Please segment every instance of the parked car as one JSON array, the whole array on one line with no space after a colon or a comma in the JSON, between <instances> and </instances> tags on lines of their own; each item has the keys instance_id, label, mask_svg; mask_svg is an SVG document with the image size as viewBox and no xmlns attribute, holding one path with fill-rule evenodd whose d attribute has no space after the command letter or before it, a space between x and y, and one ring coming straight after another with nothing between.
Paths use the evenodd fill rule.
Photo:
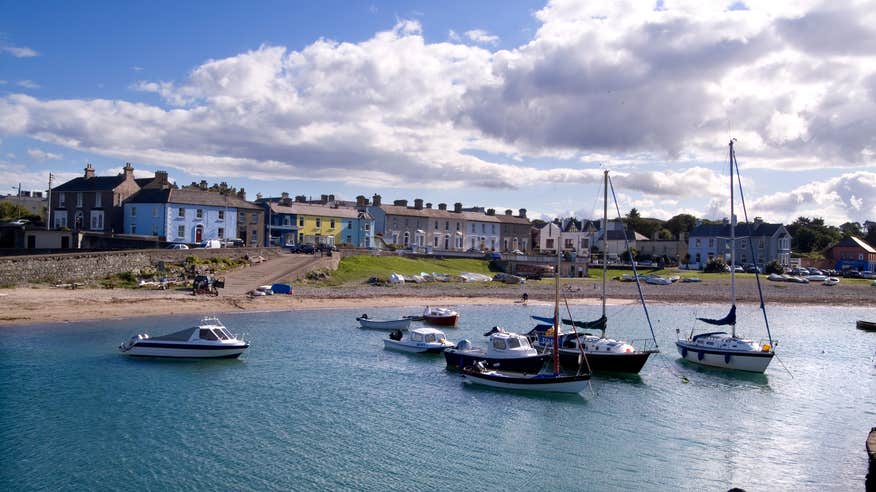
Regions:
<instances>
[{"instance_id":1,"label":"parked car","mask_svg":"<svg viewBox=\"0 0 876 492\"><path fill-rule=\"evenodd\" d=\"M291 253L299 253L300 251L300 246L296 244L288 244L284 247Z\"/></svg>"},{"instance_id":2,"label":"parked car","mask_svg":"<svg viewBox=\"0 0 876 492\"><path fill-rule=\"evenodd\" d=\"M518 249L516 249L511 251L511 254L516 255L524 255L526 254L522 251Z\"/></svg>"},{"instance_id":3,"label":"parked car","mask_svg":"<svg viewBox=\"0 0 876 492\"><path fill-rule=\"evenodd\" d=\"M762 271L759 266L753 265L749 265L745 267L745 272L748 273L758 273L758 274L762 273Z\"/></svg>"},{"instance_id":4,"label":"parked car","mask_svg":"<svg viewBox=\"0 0 876 492\"><path fill-rule=\"evenodd\" d=\"M304 244L299 247L298 251L299 253L308 254L314 254L316 250L314 246L311 244Z\"/></svg>"},{"instance_id":5,"label":"parked car","mask_svg":"<svg viewBox=\"0 0 876 492\"><path fill-rule=\"evenodd\" d=\"M166 245L166 249L185 250L189 249L189 246L185 244L181 243L172 243L167 246Z\"/></svg>"},{"instance_id":6,"label":"parked car","mask_svg":"<svg viewBox=\"0 0 876 492\"><path fill-rule=\"evenodd\" d=\"M497 252L493 252L489 253L489 259L492 260L502 260L502 256L501 253Z\"/></svg>"},{"instance_id":7,"label":"parked car","mask_svg":"<svg viewBox=\"0 0 876 492\"><path fill-rule=\"evenodd\" d=\"M244 243L242 239L236 238L227 238L220 240L222 247L243 247Z\"/></svg>"},{"instance_id":8,"label":"parked car","mask_svg":"<svg viewBox=\"0 0 876 492\"><path fill-rule=\"evenodd\" d=\"M222 247L221 242L217 239L214 239L210 240L206 240L200 243L199 248L208 248L206 249L220 248Z\"/></svg>"},{"instance_id":9,"label":"parked car","mask_svg":"<svg viewBox=\"0 0 876 492\"><path fill-rule=\"evenodd\" d=\"M843 276L846 278L862 278L862 275L859 271L855 270L848 270L844 272Z\"/></svg>"}]
</instances>

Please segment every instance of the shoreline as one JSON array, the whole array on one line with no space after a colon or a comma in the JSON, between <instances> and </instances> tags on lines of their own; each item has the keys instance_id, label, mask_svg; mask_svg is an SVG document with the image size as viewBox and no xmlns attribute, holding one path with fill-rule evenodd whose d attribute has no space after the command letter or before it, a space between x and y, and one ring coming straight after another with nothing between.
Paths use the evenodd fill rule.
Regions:
<instances>
[{"instance_id":1,"label":"shoreline","mask_svg":"<svg viewBox=\"0 0 876 492\"><path fill-rule=\"evenodd\" d=\"M456 306L463 305L508 305L521 304L521 294L528 293L530 305L551 305L554 298L554 287L543 282L517 285L465 284L423 284L395 287L376 287L360 284L335 287L314 287L296 284L293 296L278 295L250 298L246 296L195 296L184 290L167 291L132 289L109 289L91 288L65 289L41 286L0 289L0 327L40 324L187 314L225 314L231 312L267 312L300 309L360 309L396 307L420 310L426 305ZM831 287L808 284L781 284L762 282L766 305L857 306L872 306L876 300L876 288L863 284L846 283ZM642 285L643 293L648 304L689 304L698 305L729 304L729 281L718 279L700 283L678 283L666 286ZM563 295L571 305L595 305L601 303L601 283L588 279L564 280ZM612 281L606 284L607 303L613 305L638 303L636 284ZM737 282L737 300L740 305L758 302L756 283L752 280L748 282Z\"/></svg>"}]
</instances>

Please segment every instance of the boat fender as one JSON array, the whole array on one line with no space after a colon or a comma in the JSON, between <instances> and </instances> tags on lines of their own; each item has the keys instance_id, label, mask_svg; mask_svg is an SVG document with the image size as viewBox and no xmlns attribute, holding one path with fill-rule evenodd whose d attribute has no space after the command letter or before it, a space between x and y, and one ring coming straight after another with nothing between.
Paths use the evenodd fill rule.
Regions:
<instances>
[{"instance_id":1,"label":"boat fender","mask_svg":"<svg viewBox=\"0 0 876 492\"><path fill-rule=\"evenodd\" d=\"M725 364L729 364L730 363L731 355L732 354L726 353L724 355L724 360Z\"/></svg>"},{"instance_id":2,"label":"boat fender","mask_svg":"<svg viewBox=\"0 0 876 492\"><path fill-rule=\"evenodd\" d=\"M686 358L688 354L688 352L687 348L683 347L681 351L682 357Z\"/></svg>"},{"instance_id":3,"label":"boat fender","mask_svg":"<svg viewBox=\"0 0 876 492\"><path fill-rule=\"evenodd\" d=\"M765 343L762 347L762 351L767 352L769 352L771 348L770 345L771 344Z\"/></svg>"},{"instance_id":4,"label":"boat fender","mask_svg":"<svg viewBox=\"0 0 876 492\"><path fill-rule=\"evenodd\" d=\"M697 357L699 361L703 360L704 356L704 352L702 351L698 351L697 353Z\"/></svg>"}]
</instances>

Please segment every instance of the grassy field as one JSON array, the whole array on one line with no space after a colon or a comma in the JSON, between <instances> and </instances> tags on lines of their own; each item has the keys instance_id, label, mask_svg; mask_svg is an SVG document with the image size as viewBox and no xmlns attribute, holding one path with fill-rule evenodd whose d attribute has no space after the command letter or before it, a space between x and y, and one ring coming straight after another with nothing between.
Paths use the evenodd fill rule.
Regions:
<instances>
[{"instance_id":1,"label":"grassy field","mask_svg":"<svg viewBox=\"0 0 876 492\"><path fill-rule=\"evenodd\" d=\"M435 272L451 275L468 272L492 275L488 267L488 261L477 259L443 259L435 258L413 259L395 256L370 256L362 255L347 257L341 260L337 271L332 273L330 278L326 283L330 285L364 282L371 277L375 277L385 280L393 273L412 275L424 272L431 273Z\"/></svg>"}]
</instances>

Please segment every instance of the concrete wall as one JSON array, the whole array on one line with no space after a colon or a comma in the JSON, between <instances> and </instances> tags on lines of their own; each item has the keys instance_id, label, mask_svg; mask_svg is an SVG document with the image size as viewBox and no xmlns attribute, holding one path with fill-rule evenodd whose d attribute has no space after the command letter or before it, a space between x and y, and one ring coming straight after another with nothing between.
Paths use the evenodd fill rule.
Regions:
<instances>
[{"instance_id":1,"label":"concrete wall","mask_svg":"<svg viewBox=\"0 0 876 492\"><path fill-rule=\"evenodd\" d=\"M97 281L111 274L125 272L163 262L172 263L181 263L189 256L196 256L200 258L242 258L247 255L253 256L260 255L267 257L282 253L280 249L254 248L221 248L216 249L164 250L134 250L107 252L73 253L42 255L31 255L0 258L0 285L19 285L31 283L60 283Z\"/></svg>"}]
</instances>

